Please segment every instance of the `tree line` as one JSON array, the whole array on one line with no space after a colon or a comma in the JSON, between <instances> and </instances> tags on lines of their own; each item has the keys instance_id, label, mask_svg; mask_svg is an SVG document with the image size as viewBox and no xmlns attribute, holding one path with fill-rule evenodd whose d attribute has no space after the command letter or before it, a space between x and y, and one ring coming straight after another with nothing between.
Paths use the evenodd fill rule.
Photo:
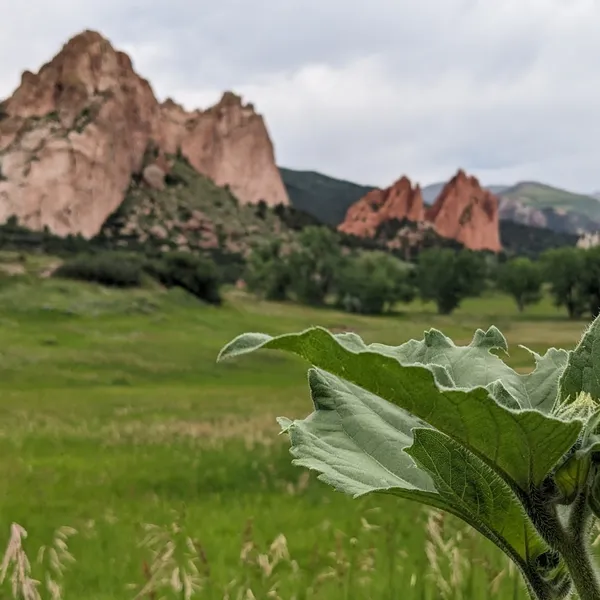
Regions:
<instances>
[{"instance_id":1,"label":"tree line","mask_svg":"<svg viewBox=\"0 0 600 600\"><path fill-rule=\"evenodd\" d=\"M513 297L519 312L540 301L546 288L557 306L565 307L571 319L588 313L596 317L600 312L600 247L587 250L571 247L552 249L542 253L537 260L524 257L505 258L463 249L433 248L423 250L415 262L409 263L383 251L354 249L341 245L337 233L325 228L308 227L300 231L296 245L287 248L277 239L256 247L248 258L243 278L248 290L268 300L291 300L315 306L331 304L350 312L378 314L390 311L399 303L408 303L417 298L435 303L439 314L451 314L466 298L480 296L485 290L498 289Z\"/></svg>"},{"instance_id":2,"label":"tree line","mask_svg":"<svg viewBox=\"0 0 600 600\"><path fill-rule=\"evenodd\" d=\"M588 314L595 318L600 312L600 248L582 249L569 246L548 250L535 259L524 257L510 258L448 247L433 247L422 249L414 260L406 261L384 250L353 244L331 228L313 225L302 227L292 245L274 238L256 247L246 258L170 252L165 253L154 248L132 246L126 251L114 249L106 240L86 240L79 236L58 237L46 231L32 232L18 225L13 218L0 228L0 247L48 252L66 258L66 263L55 275L122 287L135 286L149 277L169 286L184 287L203 300L218 304L220 283L231 283L241 276L250 292L269 300L290 300L314 306L333 305L348 312L376 314L392 311L398 304L411 302L416 299L433 302L440 314L451 314L466 298L480 296L485 290L498 289L510 295L520 312L540 301L546 289L556 305L564 307L571 318L578 318Z\"/></svg>"}]
</instances>

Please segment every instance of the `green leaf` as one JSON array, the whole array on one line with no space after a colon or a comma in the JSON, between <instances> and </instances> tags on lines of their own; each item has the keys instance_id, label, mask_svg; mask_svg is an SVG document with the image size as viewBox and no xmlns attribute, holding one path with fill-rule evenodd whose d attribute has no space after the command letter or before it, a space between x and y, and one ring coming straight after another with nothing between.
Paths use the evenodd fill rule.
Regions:
<instances>
[{"instance_id":1,"label":"green leaf","mask_svg":"<svg viewBox=\"0 0 600 600\"><path fill-rule=\"evenodd\" d=\"M563 503L568 504L572 503L578 494L587 483L588 475L590 471L591 463L591 452L586 450L582 452L578 451L572 454L556 471L553 478L561 495L561 499Z\"/></svg>"},{"instance_id":2,"label":"green leaf","mask_svg":"<svg viewBox=\"0 0 600 600\"><path fill-rule=\"evenodd\" d=\"M582 427L579 421L567 422L547 416L536 410L510 410L493 399L484 387L467 389L443 387L438 380L441 372L466 386L468 372L481 385L495 381L492 377L475 373L483 364L477 363L474 368L465 354L460 361L449 357L443 365L443 355L452 356L452 350L439 335L430 333L423 344L443 349L436 356L436 367L418 364L415 343L396 348L374 344L367 347L360 337L354 334L333 335L323 328L312 328L301 333L284 335L274 338L264 334L249 333L236 338L220 351L219 360L248 353L260 348L285 350L301 356L314 365L361 387L400 407L448 435L470 449L511 483L527 491L533 486L538 486L563 455L572 447ZM500 340L494 327L491 334L477 334L472 343L472 356L478 357L477 348L489 354L489 349ZM515 379L501 382L506 389L515 384ZM405 356L414 364L402 364Z\"/></svg>"},{"instance_id":3,"label":"green leaf","mask_svg":"<svg viewBox=\"0 0 600 600\"><path fill-rule=\"evenodd\" d=\"M290 436L295 464L316 470L321 474L319 478L339 490L356 497L370 492L387 490L392 488L438 495L429 475L416 467L415 463L403 450L413 442L412 428L426 426L421 420L375 395L361 388L324 371L314 368L309 370L309 386L315 410L309 417L301 421L279 420L282 427Z\"/></svg>"},{"instance_id":4,"label":"green leaf","mask_svg":"<svg viewBox=\"0 0 600 600\"><path fill-rule=\"evenodd\" d=\"M425 332L423 341L411 340L396 348L380 344L371 344L370 349L395 357L405 365L410 364L440 365L445 367L453 382L453 387L473 388L478 386L485 387L494 382L501 382L506 392L512 395L519 408L535 408L543 412L549 412L555 403L558 392L558 381L567 363L569 354L566 350L551 348L543 357L523 346L535 358L536 368L530 374L518 374L490 350L500 350L507 353L508 347L505 337L496 327L491 326L486 332L478 328L468 346L456 346L452 340L439 331L434 329Z\"/></svg>"},{"instance_id":5,"label":"green leaf","mask_svg":"<svg viewBox=\"0 0 600 600\"><path fill-rule=\"evenodd\" d=\"M436 430L416 428L414 432L414 444L406 451L422 469L431 475L435 486L443 500L455 509L455 513L481 533L490 539L516 562L526 574L528 579L539 577L544 578L550 574L539 564L539 558L550 550L524 512L522 506L512 491L495 473L473 454L446 435Z\"/></svg>"},{"instance_id":6,"label":"green leaf","mask_svg":"<svg viewBox=\"0 0 600 600\"><path fill-rule=\"evenodd\" d=\"M315 410L307 419L294 421L280 419L281 428L290 435L293 463L319 472L319 479L354 497L376 492L391 494L439 508L455 515L471 525L506 552L527 575L528 579L545 577L545 571L539 564L539 558L548 552L548 548L528 519L513 492L497 475L480 460L446 436L427 427L419 419L360 387L319 369L309 369L309 385Z\"/></svg>"},{"instance_id":7,"label":"green leaf","mask_svg":"<svg viewBox=\"0 0 600 600\"><path fill-rule=\"evenodd\" d=\"M600 321L597 317L586 330L579 344L571 353L566 367L559 381L559 399L561 403L569 403L574 402L579 394L583 392L590 394L597 403L600 399Z\"/></svg>"},{"instance_id":8,"label":"green leaf","mask_svg":"<svg viewBox=\"0 0 600 600\"><path fill-rule=\"evenodd\" d=\"M600 473L597 466L596 467L591 485L590 494L588 500L589 506L593 513L596 518L600 519Z\"/></svg>"}]
</instances>

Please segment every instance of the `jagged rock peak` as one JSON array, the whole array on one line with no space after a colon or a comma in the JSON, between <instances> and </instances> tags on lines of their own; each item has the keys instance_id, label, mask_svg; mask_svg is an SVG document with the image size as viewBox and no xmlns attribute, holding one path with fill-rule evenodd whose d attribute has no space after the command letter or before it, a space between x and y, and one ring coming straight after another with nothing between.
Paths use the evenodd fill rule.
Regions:
<instances>
[{"instance_id":1,"label":"jagged rock peak","mask_svg":"<svg viewBox=\"0 0 600 600\"><path fill-rule=\"evenodd\" d=\"M499 232L498 199L488 191L483 189L476 178L459 169L444 187L433 206L425 211L421 190L418 184L413 186L408 177L402 176L390 188L372 190L348 209L345 220L339 227L340 231L364 237L374 237L381 226L395 219L399 221L403 219L419 223L427 222L441 236L453 239L474 250L501 250Z\"/></svg>"},{"instance_id":2,"label":"jagged rock peak","mask_svg":"<svg viewBox=\"0 0 600 600\"><path fill-rule=\"evenodd\" d=\"M339 231L364 237L373 237L377 232L378 227L384 223L395 219L399 221L406 219L413 221L423 221L425 213L423 199L419 185L413 186L408 177L402 176L391 186L385 189L374 189L348 209L345 219L339 227Z\"/></svg>"},{"instance_id":3,"label":"jagged rock peak","mask_svg":"<svg viewBox=\"0 0 600 600\"><path fill-rule=\"evenodd\" d=\"M474 250L489 250L497 252L502 249L499 232L499 219L498 198L488 190L482 188L476 177L467 175L464 170L459 169L455 176L445 185L435 202L426 212L426 219L432 222L438 234L444 237L455 239L465 246Z\"/></svg>"},{"instance_id":4,"label":"jagged rock peak","mask_svg":"<svg viewBox=\"0 0 600 600\"><path fill-rule=\"evenodd\" d=\"M218 185L227 185L242 203L288 204L289 200L275 161L273 146L263 118L233 92L225 92L215 107L187 112L171 99L159 104L149 83L134 71L131 60L125 53L115 50L109 41L98 32L87 30L71 38L54 58L42 66L38 73L24 72L19 86L12 96L0 104L0 223L13 214L24 224L37 230L47 226L56 234L81 233L88 237L98 232L104 221L121 203L133 176L148 165L143 163L150 145L157 148L158 155L182 153L196 170L209 177Z\"/></svg>"},{"instance_id":5,"label":"jagged rock peak","mask_svg":"<svg viewBox=\"0 0 600 600\"><path fill-rule=\"evenodd\" d=\"M57 110L74 110L96 95L109 92L133 80L136 86L143 88L144 94L156 104L156 99L148 81L135 73L130 59L126 53L115 50L109 41L98 32L87 30L70 39L52 59L41 67L35 74L27 70L23 72L20 85L11 97L5 101L5 110L9 115L24 118L44 115Z\"/></svg>"}]
</instances>

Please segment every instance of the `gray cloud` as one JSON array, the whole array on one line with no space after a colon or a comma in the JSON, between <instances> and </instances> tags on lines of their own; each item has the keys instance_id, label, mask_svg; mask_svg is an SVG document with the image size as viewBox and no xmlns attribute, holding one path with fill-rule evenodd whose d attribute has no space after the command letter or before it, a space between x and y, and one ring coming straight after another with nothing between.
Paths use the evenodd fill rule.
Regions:
<instances>
[{"instance_id":1,"label":"gray cloud","mask_svg":"<svg viewBox=\"0 0 600 600\"><path fill-rule=\"evenodd\" d=\"M595 79L600 57L600 39L595 31L600 18L600 4L594 0L505 0L495 3L484 0L371 0L369 4L334 0L222 0L218 3L173 0L168 4L154 0L110 0L86 6L73 0L60 0L51 6L35 0L1 9L8 0L0 0L0 11L9 17L0 23L0 96L10 94L24 68L35 69L52 56L69 36L84 28L98 29L132 56L136 69L151 81L158 97L171 96L190 107L212 104L224 89L239 91L265 115L280 163L290 167L314 169L350 179L384 186L404 173L423 183L449 177L460 165L488 182L510 183L518 179L538 179L584 192L599 188L600 88Z\"/></svg>"}]
</instances>

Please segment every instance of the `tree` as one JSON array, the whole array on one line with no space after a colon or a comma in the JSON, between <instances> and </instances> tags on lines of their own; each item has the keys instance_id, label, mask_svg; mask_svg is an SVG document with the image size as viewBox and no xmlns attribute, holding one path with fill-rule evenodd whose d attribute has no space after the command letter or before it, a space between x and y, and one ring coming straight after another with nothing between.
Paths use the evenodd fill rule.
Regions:
<instances>
[{"instance_id":1,"label":"tree","mask_svg":"<svg viewBox=\"0 0 600 600\"><path fill-rule=\"evenodd\" d=\"M220 277L215 263L207 257L186 252L175 251L164 254L160 259L149 261L145 267L146 272L168 288L179 287L200 299L211 304L219 305L222 301L220 294Z\"/></svg>"},{"instance_id":2,"label":"tree","mask_svg":"<svg viewBox=\"0 0 600 600\"><path fill-rule=\"evenodd\" d=\"M319 305L324 304L327 297L333 290L337 274L343 267L344 261L339 240L337 233L325 227L315 226L308 226L300 232L296 249L291 252L288 258L290 280L290 290L300 302L313 305Z\"/></svg>"},{"instance_id":3,"label":"tree","mask_svg":"<svg viewBox=\"0 0 600 600\"><path fill-rule=\"evenodd\" d=\"M372 252L363 252L350 258L341 270L336 282L338 297L338 303L349 312L356 312L368 314L379 314L393 308L396 302L411 302L416 294L412 279L412 267L387 253L379 251Z\"/></svg>"},{"instance_id":4,"label":"tree","mask_svg":"<svg viewBox=\"0 0 600 600\"><path fill-rule=\"evenodd\" d=\"M291 280L289 266L286 258L283 254L283 245L281 240L276 239L256 246L252 251L248 259L244 275L244 280L247 286L248 290L268 300L280 301L286 299Z\"/></svg>"},{"instance_id":5,"label":"tree","mask_svg":"<svg viewBox=\"0 0 600 600\"><path fill-rule=\"evenodd\" d=\"M266 218L268 211L268 207L265 201L266 200L261 199L257 204L255 213L258 218L262 220Z\"/></svg>"},{"instance_id":6,"label":"tree","mask_svg":"<svg viewBox=\"0 0 600 600\"><path fill-rule=\"evenodd\" d=\"M542 254L541 259L543 267L544 277L550 284L550 292L556 306L565 306L570 318L576 318L581 316L585 307L585 297L582 291L582 282L585 270L584 257L584 251L574 247L565 247L547 251Z\"/></svg>"},{"instance_id":7,"label":"tree","mask_svg":"<svg viewBox=\"0 0 600 600\"><path fill-rule=\"evenodd\" d=\"M417 276L418 286L422 300L435 301L439 314L449 314L460 305L461 301L467 297L479 295L484 288L486 268L484 259L480 254L467 250L456 251L449 249L434 248L423 251L419 257Z\"/></svg>"},{"instance_id":8,"label":"tree","mask_svg":"<svg viewBox=\"0 0 600 600\"><path fill-rule=\"evenodd\" d=\"M600 247L596 246L582 251L583 255L583 270L581 282L581 292L583 297L583 301L587 304L590 314L594 318L600 314Z\"/></svg>"},{"instance_id":9,"label":"tree","mask_svg":"<svg viewBox=\"0 0 600 600\"><path fill-rule=\"evenodd\" d=\"M542 273L540 267L528 258L521 257L509 261L498 267L498 284L499 288L509 294L515 299L519 311L522 312L527 305L539 302L541 298L541 289L543 281Z\"/></svg>"},{"instance_id":10,"label":"tree","mask_svg":"<svg viewBox=\"0 0 600 600\"><path fill-rule=\"evenodd\" d=\"M141 286L144 272L144 257L132 253L107 251L94 254L86 254L78 255L64 262L53 273L53 277L98 283L105 286L126 288Z\"/></svg>"}]
</instances>

